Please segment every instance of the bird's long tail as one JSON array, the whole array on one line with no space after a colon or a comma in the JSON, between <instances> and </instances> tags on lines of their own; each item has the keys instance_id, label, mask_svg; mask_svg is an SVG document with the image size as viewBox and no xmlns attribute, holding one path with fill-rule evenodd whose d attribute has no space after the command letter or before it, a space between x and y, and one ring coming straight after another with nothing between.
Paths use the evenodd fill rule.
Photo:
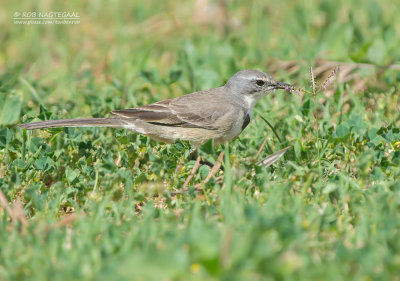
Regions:
<instances>
[{"instance_id":1,"label":"bird's long tail","mask_svg":"<svg viewBox=\"0 0 400 281\"><path fill-rule=\"evenodd\" d=\"M65 127L104 127L123 128L125 124L120 118L87 118L83 119L75 119L53 120L36 122L26 123L18 126L22 129L24 128L28 130L48 128Z\"/></svg>"}]
</instances>

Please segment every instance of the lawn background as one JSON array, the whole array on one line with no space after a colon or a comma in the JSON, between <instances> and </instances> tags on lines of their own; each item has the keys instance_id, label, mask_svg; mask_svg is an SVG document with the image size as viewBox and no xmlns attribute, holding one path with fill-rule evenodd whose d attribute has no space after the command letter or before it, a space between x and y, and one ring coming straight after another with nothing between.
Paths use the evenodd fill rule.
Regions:
<instances>
[{"instance_id":1,"label":"lawn background","mask_svg":"<svg viewBox=\"0 0 400 281\"><path fill-rule=\"evenodd\" d=\"M277 1L185 1L8 1L0 0L0 187L18 220L10 220L10 213L0 206L0 280L395 280L400 280L400 103L399 98L400 64L400 5L393 0ZM212 147L211 142L200 149L201 156L213 164L221 151L225 151L223 181L213 179L204 186L205 194L194 191L194 186L203 182L211 169L203 164L189 185L189 192L177 195L194 165L189 159L190 147L186 142L168 146L122 130L102 129L56 129L23 133L16 125L29 120L104 116L113 109L133 107L221 85L238 70L255 67L271 74L277 79L310 89L308 68L311 64L322 81L337 64L342 68L328 90L312 95L296 96L280 91L261 100L250 124L241 135L227 146ZM82 20L78 25L14 25L14 13L47 11L77 12ZM258 161L288 145L293 146L282 159L269 168L255 165ZM256 153L265 139L267 143L255 160ZM265 121L273 125L276 135Z\"/></svg>"}]
</instances>

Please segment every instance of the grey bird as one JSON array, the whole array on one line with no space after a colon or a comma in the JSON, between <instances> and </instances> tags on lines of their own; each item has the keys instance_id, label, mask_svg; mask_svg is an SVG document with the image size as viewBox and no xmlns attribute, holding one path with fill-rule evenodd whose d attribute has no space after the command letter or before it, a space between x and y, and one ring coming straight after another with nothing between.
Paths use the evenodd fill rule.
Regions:
<instances>
[{"instance_id":1,"label":"grey bird","mask_svg":"<svg viewBox=\"0 0 400 281\"><path fill-rule=\"evenodd\" d=\"M252 116L254 106L259 99L277 89L286 89L291 85L276 81L269 75L261 71L248 69L237 72L224 86L196 92L172 99L164 100L151 104L134 108L111 111L112 117L104 118L95 118L52 120L22 124L18 127L28 130L59 127L102 127L123 128L144 135L162 142L172 143L177 139L190 141L193 145L198 146L213 138L216 143L223 143L231 141L239 135L249 123Z\"/></svg>"}]
</instances>

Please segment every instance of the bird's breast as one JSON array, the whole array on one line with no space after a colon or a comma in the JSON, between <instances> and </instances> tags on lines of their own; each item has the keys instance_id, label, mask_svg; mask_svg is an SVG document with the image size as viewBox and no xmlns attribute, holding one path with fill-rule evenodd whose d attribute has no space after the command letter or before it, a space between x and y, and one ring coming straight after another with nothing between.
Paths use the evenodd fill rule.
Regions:
<instances>
[{"instance_id":1,"label":"bird's breast","mask_svg":"<svg viewBox=\"0 0 400 281\"><path fill-rule=\"evenodd\" d=\"M228 142L236 138L243 130L249 123L251 118L250 114L243 111L244 110L239 110L236 114L236 116L232 116L233 122L231 122L231 126L225 128L225 133L218 142Z\"/></svg>"}]
</instances>

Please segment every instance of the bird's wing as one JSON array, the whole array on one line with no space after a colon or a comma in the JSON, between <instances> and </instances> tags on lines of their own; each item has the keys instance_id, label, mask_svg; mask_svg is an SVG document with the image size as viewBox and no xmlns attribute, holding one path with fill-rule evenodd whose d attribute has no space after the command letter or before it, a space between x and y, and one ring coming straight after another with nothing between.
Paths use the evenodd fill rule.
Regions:
<instances>
[{"instance_id":1,"label":"bird's wing","mask_svg":"<svg viewBox=\"0 0 400 281\"><path fill-rule=\"evenodd\" d=\"M179 126L184 122L178 118L173 114L169 108L169 105L171 101L169 98L168 100L164 100L159 102L147 105L129 109L117 110L110 112L111 114L119 116L124 118L128 118L139 119L151 123L159 123L161 125Z\"/></svg>"},{"instance_id":2,"label":"bird's wing","mask_svg":"<svg viewBox=\"0 0 400 281\"><path fill-rule=\"evenodd\" d=\"M183 96L173 99L165 100L148 105L135 108L111 111L111 114L127 118L136 118L154 124L168 126L182 127L203 128L213 130L217 129L216 123L218 119L227 114L232 110L232 105L225 100L221 98L221 94L218 95L220 88L210 90L206 90Z\"/></svg>"}]
</instances>

